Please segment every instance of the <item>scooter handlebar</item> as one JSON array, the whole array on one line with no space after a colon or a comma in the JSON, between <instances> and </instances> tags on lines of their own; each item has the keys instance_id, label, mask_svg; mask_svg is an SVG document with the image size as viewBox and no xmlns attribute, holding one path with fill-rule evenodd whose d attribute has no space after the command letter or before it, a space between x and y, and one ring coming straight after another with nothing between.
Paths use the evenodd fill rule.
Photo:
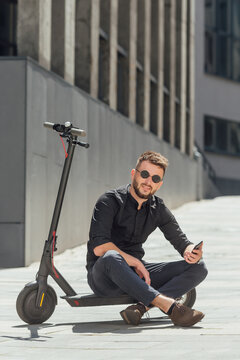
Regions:
<instances>
[{"instance_id":1,"label":"scooter handlebar","mask_svg":"<svg viewBox=\"0 0 240 360\"><path fill-rule=\"evenodd\" d=\"M64 129L67 129L68 126L64 125L56 124L48 122L44 122L44 127L51 129L53 129L57 131L60 132L64 132ZM72 127L70 130L71 134L77 136L86 136L86 132L83 130L76 128ZM59 126L59 130L55 129L54 129L54 125Z\"/></svg>"}]
</instances>

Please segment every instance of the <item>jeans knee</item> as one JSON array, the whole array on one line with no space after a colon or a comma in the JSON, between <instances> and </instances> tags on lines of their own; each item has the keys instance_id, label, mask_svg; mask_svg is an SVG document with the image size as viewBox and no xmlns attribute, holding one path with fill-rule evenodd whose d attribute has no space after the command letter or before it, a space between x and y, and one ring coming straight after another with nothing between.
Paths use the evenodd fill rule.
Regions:
<instances>
[{"instance_id":1,"label":"jeans knee","mask_svg":"<svg viewBox=\"0 0 240 360\"><path fill-rule=\"evenodd\" d=\"M101 261L108 266L108 267L113 265L116 266L116 264L122 263L124 260L122 256L115 250L109 250L102 256Z\"/></svg>"},{"instance_id":2,"label":"jeans knee","mask_svg":"<svg viewBox=\"0 0 240 360\"><path fill-rule=\"evenodd\" d=\"M202 282L206 277L208 274L208 270L204 261L202 260L201 260L198 265L198 274L201 279Z\"/></svg>"}]
</instances>

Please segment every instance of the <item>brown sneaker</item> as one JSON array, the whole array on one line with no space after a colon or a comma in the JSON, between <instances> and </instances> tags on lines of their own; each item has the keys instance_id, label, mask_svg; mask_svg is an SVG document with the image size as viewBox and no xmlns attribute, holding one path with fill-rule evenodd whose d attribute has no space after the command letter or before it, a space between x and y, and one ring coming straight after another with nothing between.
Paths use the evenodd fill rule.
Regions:
<instances>
[{"instance_id":1,"label":"brown sneaker","mask_svg":"<svg viewBox=\"0 0 240 360\"><path fill-rule=\"evenodd\" d=\"M176 303L172 311L171 315L169 315L169 316L173 323L177 326L188 327L192 326L198 322L202 320L202 318L206 315L201 312L187 307L183 305Z\"/></svg>"},{"instance_id":2,"label":"brown sneaker","mask_svg":"<svg viewBox=\"0 0 240 360\"><path fill-rule=\"evenodd\" d=\"M136 325L140 325L139 324L144 313L147 311L145 307L142 303L137 303L137 304L129 306L124 310L120 312L121 317L122 317L126 324Z\"/></svg>"}]
</instances>

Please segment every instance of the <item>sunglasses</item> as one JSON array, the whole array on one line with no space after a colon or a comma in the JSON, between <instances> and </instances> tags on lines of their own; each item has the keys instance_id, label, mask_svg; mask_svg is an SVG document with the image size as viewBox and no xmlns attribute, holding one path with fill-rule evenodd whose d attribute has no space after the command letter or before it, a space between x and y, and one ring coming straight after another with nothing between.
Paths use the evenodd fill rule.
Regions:
<instances>
[{"instance_id":1,"label":"sunglasses","mask_svg":"<svg viewBox=\"0 0 240 360\"><path fill-rule=\"evenodd\" d=\"M148 171L146 170L139 171L138 169L134 169L139 172L141 177L145 179L149 177L150 175ZM162 181L161 177L158 175L155 175L151 176L152 180L154 183L158 183Z\"/></svg>"}]
</instances>

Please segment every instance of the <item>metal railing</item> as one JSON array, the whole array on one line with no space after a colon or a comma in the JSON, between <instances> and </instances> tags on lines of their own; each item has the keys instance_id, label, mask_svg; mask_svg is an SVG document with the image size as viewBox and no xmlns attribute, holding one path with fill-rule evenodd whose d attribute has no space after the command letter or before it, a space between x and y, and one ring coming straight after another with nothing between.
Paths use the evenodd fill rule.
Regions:
<instances>
[{"instance_id":1,"label":"metal railing","mask_svg":"<svg viewBox=\"0 0 240 360\"><path fill-rule=\"evenodd\" d=\"M196 159L200 157L201 155L203 167L207 172L209 176L214 183L216 183L216 173L211 164L207 158L203 151L197 143L195 140L194 144L196 149L195 148L194 154L194 158Z\"/></svg>"}]
</instances>

